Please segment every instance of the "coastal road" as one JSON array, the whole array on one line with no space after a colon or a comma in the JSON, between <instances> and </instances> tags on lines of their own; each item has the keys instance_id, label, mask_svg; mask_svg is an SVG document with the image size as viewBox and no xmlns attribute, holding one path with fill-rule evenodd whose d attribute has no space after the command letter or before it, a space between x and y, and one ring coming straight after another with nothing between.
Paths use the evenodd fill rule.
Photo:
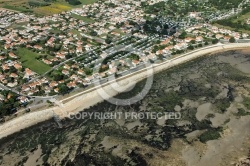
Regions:
<instances>
[{"instance_id":1,"label":"coastal road","mask_svg":"<svg viewBox=\"0 0 250 166\"><path fill-rule=\"evenodd\" d=\"M65 103L63 108L58 106L51 108L39 111L33 112L28 113L0 125L0 139L14 133L38 123L54 117L56 113L61 113L59 112L54 112L57 110L62 110L68 113L76 113L92 106L99 102L104 101L100 96L98 97L98 93L95 91L97 87L95 87L64 99L58 102L66 101L66 100L74 98L74 99ZM231 50L245 48L250 48L250 43L235 43L233 44L227 44L221 45L221 44L204 48L199 51L198 50L193 52L188 53L163 63L154 65L154 72L156 73L186 62L197 58L207 54L225 50ZM144 71L140 72L138 71L128 76L124 76L118 79L118 81L124 81L133 79L138 82L146 77L147 75ZM105 83L103 86L109 85L109 83Z\"/></svg>"},{"instance_id":2,"label":"coastal road","mask_svg":"<svg viewBox=\"0 0 250 166\"><path fill-rule=\"evenodd\" d=\"M152 64L152 66L149 66L145 68L145 65L143 64L137 67L136 67L124 72L121 77L120 77L117 79L110 79L111 77L110 78L106 78L102 80L100 80L99 85L89 89L85 90L84 91L74 95L61 100L61 102L64 102L71 99L81 95L92 91L97 89L108 85L118 81L129 77L139 73L144 72L153 67L153 68L162 66L175 61L176 60L189 55L189 54L191 55L200 51L217 47L221 47L225 45L224 44L218 43L218 44L210 46L189 52L177 57L163 62L159 64Z\"/></svg>"}]
</instances>

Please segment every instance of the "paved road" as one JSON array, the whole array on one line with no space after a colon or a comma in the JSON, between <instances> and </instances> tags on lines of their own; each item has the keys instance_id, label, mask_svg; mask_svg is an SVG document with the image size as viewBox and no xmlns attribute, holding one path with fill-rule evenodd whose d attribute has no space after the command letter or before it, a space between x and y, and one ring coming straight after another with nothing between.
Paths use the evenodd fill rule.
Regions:
<instances>
[{"instance_id":1,"label":"paved road","mask_svg":"<svg viewBox=\"0 0 250 166\"><path fill-rule=\"evenodd\" d=\"M23 94L18 91L14 89L12 89L3 85L4 84L0 84L0 88L7 90L9 90L15 93L32 98L34 101L45 100L51 100L55 98L57 96L31 96ZM143 64L142 64L138 66L129 70L125 71L121 73L120 72L120 77L124 77L130 75L128 74L133 74L135 72L145 69L145 65ZM189 52L185 54L182 55L184 55L197 52L201 50L204 50L208 48L215 47L223 44L219 43L216 45L210 46L198 49L191 52ZM101 84L107 83L109 81L113 81L115 78L111 76L111 77L100 79L99 82ZM49 72L54 70L61 66L69 61L74 59L78 57L75 57L70 59L66 61L65 61L58 65L53 67ZM250 42L250 39L241 39L236 41L239 43L246 43ZM86 53L92 52L94 50L91 50ZM37 79L43 76L40 76L35 79ZM94 82L91 83L94 84Z\"/></svg>"},{"instance_id":2,"label":"paved road","mask_svg":"<svg viewBox=\"0 0 250 166\"><path fill-rule=\"evenodd\" d=\"M52 117L54 117L55 112L53 110L59 107L55 107L55 108L48 109L29 113L22 116L14 119L1 125L0 126L0 138L4 137L20 130L48 119ZM157 71L161 71L166 69L172 66L180 64L193 59L200 56L205 55L211 52L225 49L232 49L245 47L249 47L250 45L249 43L239 44L241 43L237 43L235 44L219 44L214 46L210 46L204 49L208 49L200 52L192 54L192 52L187 53L168 61L166 61L160 64L154 64L154 68L158 69L157 70ZM76 97L82 94L87 93L96 89L96 87L89 89L82 92L59 101L59 104L66 100ZM85 103L79 100L77 100L72 102L66 103L70 106L76 104L75 108L79 107L78 103L79 104L83 105L87 103ZM134 74L139 77L133 79L141 78L141 77L146 74L140 73L139 72L131 73L131 76L134 76ZM122 77L122 78L118 78L120 82L121 80L122 79L130 79L130 76L127 76L127 78ZM72 107L66 107L72 111ZM141 69L144 70L146 69Z\"/></svg>"},{"instance_id":3,"label":"paved road","mask_svg":"<svg viewBox=\"0 0 250 166\"><path fill-rule=\"evenodd\" d=\"M114 77L110 76L110 77L100 80L98 84L94 87L89 89L87 89L74 95L61 100L61 102L63 102L78 96L82 94L87 93L96 89L102 86L106 86L106 85L114 83L116 81L117 81ZM209 46L192 51L181 55L177 57L163 62L158 64L154 64L153 63L153 67L157 67L162 66L166 64L171 63L175 60L179 59L186 56L191 55L198 52L209 49L213 48L220 47L224 48L224 44L225 46L226 44L219 43L218 44L210 46ZM145 65L141 65L137 67L129 70L123 73L121 77L117 78L120 80L124 79L125 78L133 75L137 73L143 72L152 67L152 66L147 66L149 67L145 68ZM95 82L91 83L94 84ZM227 44L227 45L231 45L229 44Z\"/></svg>"},{"instance_id":4,"label":"paved road","mask_svg":"<svg viewBox=\"0 0 250 166\"><path fill-rule=\"evenodd\" d=\"M19 95L27 96L23 94L16 90L10 88L0 83L0 88L6 90L11 91L17 94L21 94Z\"/></svg>"}]
</instances>

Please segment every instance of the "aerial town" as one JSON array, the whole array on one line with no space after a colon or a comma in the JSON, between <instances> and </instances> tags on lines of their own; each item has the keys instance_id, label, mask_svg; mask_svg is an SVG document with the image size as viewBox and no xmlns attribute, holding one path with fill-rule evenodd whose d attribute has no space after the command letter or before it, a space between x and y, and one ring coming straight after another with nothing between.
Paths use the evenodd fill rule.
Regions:
<instances>
[{"instance_id":1,"label":"aerial town","mask_svg":"<svg viewBox=\"0 0 250 166\"><path fill-rule=\"evenodd\" d=\"M162 35L158 33L150 33L147 19L157 19L156 14L148 14L142 9L140 1L127 1L123 2L109 1L105 1L105 3L98 2L58 14L40 17L30 14L26 14L5 9L0 11L0 59L1 63L0 70L0 83L1 91L0 100L3 101L7 98L15 97L16 107L19 108L28 104L32 103L35 97L46 97L65 94L80 88L85 88L97 80L103 79L113 75L118 76L132 68L148 63L158 63L176 56L182 53L186 52L209 45L218 43L219 41L228 42L234 42L240 39L248 39L250 34L222 28L213 25L208 22L202 17L200 12L189 12L180 22L169 19L165 22L161 20L159 22L168 26L174 27L174 32L170 35L169 33ZM230 12L220 14L223 18L227 15L236 13L236 10ZM154 27L156 32L160 32L161 26ZM159 1L151 1L146 5L153 5ZM6 92L6 90L13 92L12 96ZM248 19L245 23L249 23Z\"/></svg>"},{"instance_id":2,"label":"aerial town","mask_svg":"<svg viewBox=\"0 0 250 166\"><path fill-rule=\"evenodd\" d=\"M0 0L0 166L7 166L202 166L250 166L250 7L250 0L84 0Z\"/></svg>"}]
</instances>

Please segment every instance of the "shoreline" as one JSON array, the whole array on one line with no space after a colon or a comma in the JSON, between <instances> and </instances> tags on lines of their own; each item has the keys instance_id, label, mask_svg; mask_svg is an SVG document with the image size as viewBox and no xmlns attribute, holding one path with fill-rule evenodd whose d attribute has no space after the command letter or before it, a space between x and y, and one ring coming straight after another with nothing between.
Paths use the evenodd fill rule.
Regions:
<instances>
[{"instance_id":1,"label":"shoreline","mask_svg":"<svg viewBox=\"0 0 250 166\"><path fill-rule=\"evenodd\" d=\"M131 86L131 85L140 81L148 77L147 68L145 68L128 75L126 75L116 80L118 82L113 81L106 83L102 84L102 86L94 87L85 91L81 92L77 94L61 100L57 106L47 109L39 111L33 112L28 113L16 118L6 122L0 126L0 139L4 138L21 130L32 126L39 123L53 118L54 117L59 117L62 119L66 118L70 114L74 114L83 111L88 108L99 103L104 101L97 91L97 89L104 89L107 93L108 91L110 96L114 96L120 93L116 91L111 87L117 86L117 82L119 84L125 85L122 90L125 90ZM230 50L245 49L249 49L250 43L234 43L232 44L219 44L210 46L196 50L180 55L177 57L166 61L159 64L155 64L152 66L153 70L153 74L155 74L168 69L175 66L194 60L199 57L206 55L213 54ZM67 102L63 104L63 101L69 101ZM132 84L127 83L132 82Z\"/></svg>"}]
</instances>

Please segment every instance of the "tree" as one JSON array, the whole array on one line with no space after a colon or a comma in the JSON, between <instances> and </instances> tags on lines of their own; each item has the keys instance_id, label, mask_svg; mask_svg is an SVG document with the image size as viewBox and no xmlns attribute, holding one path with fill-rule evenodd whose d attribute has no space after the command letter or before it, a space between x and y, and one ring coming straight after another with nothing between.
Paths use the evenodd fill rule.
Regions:
<instances>
[{"instance_id":1,"label":"tree","mask_svg":"<svg viewBox=\"0 0 250 166\"><path fill-rule=\"evenodd\" d=\"M175 46L177 44L175 40L172 40L172 44Z\"/></svg>"},{"instance_id":2,"label":"tree","mask_svg":"<svg viewBox=\"0 0 250 166\"><path fill-rule=\"evenodd\" d=\"M69 59L73 57L72 54L66 54L65 58L66 56L66 59Z\"/></svg>"},{"instance_id":3,"label":"tree","mask_svg":"<svg viewBox=\"0 0 250 166\"><path fill-rule=\"evenodd\" d=\"M88 39L86 37L82 37L82 41L87 41Z\"/></svg>"},{"instance_id":4,"label":"tree","mask_svg":"<svg viewBox=\"0 0 250 166\"><path fill-rule=\"evenodd\" d=\"M89 33L91 36L97 36L97 32L93 30Z\"/></svg>"},{"instance_id":5,"label":"tree","mask_svg":"<svg viewBox=\"0 0 250 166\"><path fill-rule=\"evenodd\" d=\"M217 39L213 39L212 42L212 44L216 44L220 41Z\"/></svg>"},{"instance_id":6,"label":"tree","mask_svg":"<svg viewBox=\"0 0 250 166\"><path fill-rule=\"evenodd\" d=\"M163 60L164 58L165 57L161 54L157 55L157 56L159 60Z\"/></svg>"},{"instance_id":7,"label":"tree","mask_svg":"<svg viewBox=\"0 0 250 166\"><path fill-rule=\"evenodd\" d=\"M59 86L59 93L64 94L68 93L69 89L66 85L62 84Z\"/></svg>"},{"instance_id":8,"label":"tree","mask_svg":"<svg viewBox=\"0 0 250 166\"><path fill-rule=\"evenodd\" d=\"M92 75L93 71L93 70L89 68L85 68L84 71L86 74L87 75Z\"/></svg>"},{"instance_id":9,"label":"tree","mask_svg":"<svg viewBox=\"0 0 250 166\"><path fill-rule=\"evenodd\" d=\"M110 44L112 41L111 37L107 37L105 41L107 44Z\"/></svg>"},{"instance_id":10,"label":"tree","mask_svg":"<svg viewBox=\"0 0 250 166\"><path fill-rule=\"evenodd\" d=\"M230 43L235 43L235 41L236 41L234 37L231 37L229 40Z\"/></svg>"},{"instance_id":11,"label":"tree","mask_svg":"<svg viewBox=\"0 0 250 166\"><path fill-rule=\"evenodd\" d=\"M179 36L180 39L185 39L187 35L188 34L184 31L185 32L182 32Z\"/></svg>"},{"instance_id":12,"label":"tree","mask_svg":"<svg viewBox=\"0 0 250 166\"><path fill-rule=\"evenodd\" d=\"M57 73L53 75L53 77L55 81L59 81L63 79L64 78L63 74L59 73Z\"/></svg>"},{"instance_id":13,"label":"tree","mask_svg":"<svg viewBox=\"0 0 250 166\"><path fill-rule=\"evenodd\" d=\"M55 47L52 48L53 51L59 51L61 49L62 45L63 44L55 44Z\"/></svg>"},{"instance_id":14,"label":"tree","mask_svg":"<svg viewBox=\"0 0 250 166\"><path fill-rule=\"evenodd\" d=\"M157 39L156 44L160 44L161 42L162 41L158 40Z\"/></svg>"},{"instance_id":15,"label":"tree","mask_svg":"<svg viewBox=\"0 0 250 166\"><path fill-rule=\"evenodd\" d=\"M197 42L195 40L191 40L191 44L195 44Z\"/></svg>"},{"instance_id":16,"label":"tree","mask_svg":"<svg viewBox=\"0 0 250 166\"><path fill-rule=\"evenodd\" d=\"M189 50L193 50L195 48L191 45L189 45L188 48Z\"/></svg>"}]
</instances>

